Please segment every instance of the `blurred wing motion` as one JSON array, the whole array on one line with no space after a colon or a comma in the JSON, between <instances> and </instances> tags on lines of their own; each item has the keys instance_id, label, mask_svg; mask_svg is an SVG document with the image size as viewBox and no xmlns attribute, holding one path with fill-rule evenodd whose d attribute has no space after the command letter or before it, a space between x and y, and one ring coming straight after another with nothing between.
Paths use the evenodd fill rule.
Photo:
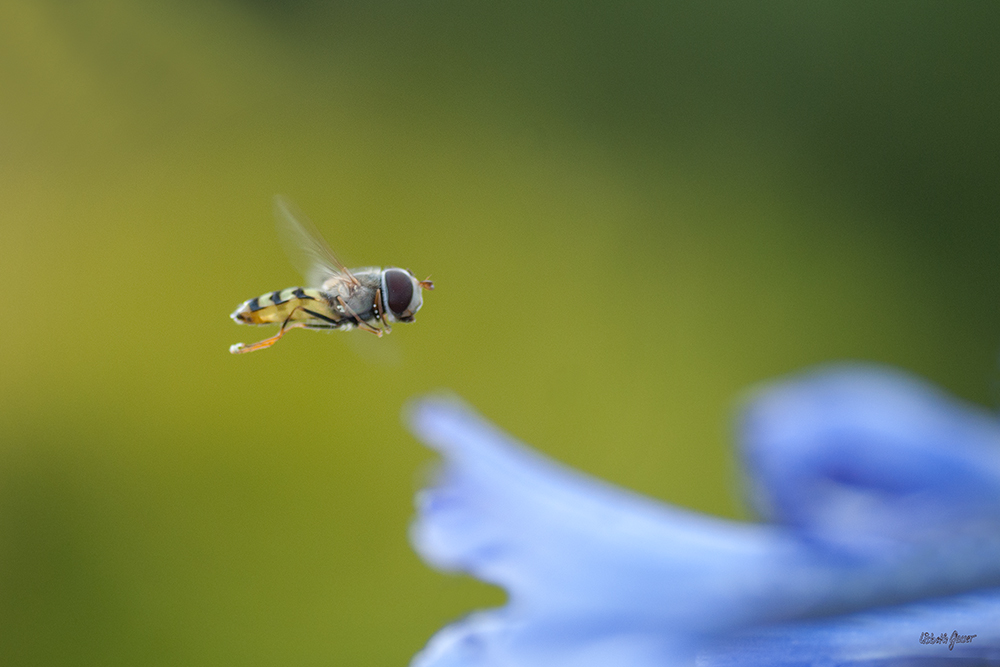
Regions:
<instances>
[{"instance_id":1,"label":"blurred wing motion","mask_svg":"<svg viewBox=\"0 0 1000 667\"><path fill-rule=\"evenodd\" d=\"M323 238L313 223L287 200L279 195L274 198L274 208L279 237L292 263L305 279L309 287L323 287L330 279L356 286L360 285L357 279L339 259Z\"/></svg>"},{"instance_id":2,"label":"blurred wing motion","mask_svg":"<svg viewBox=\"0 0 1000 667\"><path fill-rule=\"evenodd\" d=\"M434 288L430 280L418 281L409 270L393 267L362 267L351 271L339 260L312 223L284 198L278 196L273 200L279 236L291 260L307 281L306 287L292 287L262 295L244 302L230 315L237 323L253 325L281 324L276 335L248 346L241 343L230 347L231 353L243 353L272 347L288 330L299 328L328 330L333 329L347 330L357 328L379 336L390 331L392 322L412 322L422 305L422 290Z\"/></svg>"}]
</instances>

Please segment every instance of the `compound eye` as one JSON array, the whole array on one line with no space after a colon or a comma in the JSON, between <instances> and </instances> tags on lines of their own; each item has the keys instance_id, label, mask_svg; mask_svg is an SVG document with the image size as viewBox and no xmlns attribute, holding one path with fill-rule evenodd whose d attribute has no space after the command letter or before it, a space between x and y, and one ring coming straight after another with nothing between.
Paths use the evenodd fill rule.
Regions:
<instances>
[{"instance_id":1,"label":"compound eye","mask_svg":"<svg viewBox=\"0 0 1000 667\"><path fill-rule=\"evenodd\" d=\"M413 281L408 273L400 269L389 269L384 272L387 292L387 305L394 315L401 318L408 309L412 300L414 291Z\"/></svg>"}]
</instances>

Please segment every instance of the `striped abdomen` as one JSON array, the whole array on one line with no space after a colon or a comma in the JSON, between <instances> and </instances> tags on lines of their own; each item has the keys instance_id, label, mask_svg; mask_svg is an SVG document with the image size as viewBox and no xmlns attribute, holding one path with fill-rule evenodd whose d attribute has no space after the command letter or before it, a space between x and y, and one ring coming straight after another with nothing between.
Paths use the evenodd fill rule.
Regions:
<instances>
[{"instance_id":1,"label":"striped abdomen","mask_svg":"<svg viewBox=\"0 0 1000 667\"><path fill-rule=\"evenodd\" d=\"M232 319L240 323L257 325L268 324L281 324L292 315L290 322L295 322L312 320L321 325L334 326L342 318L340 314L332 311L325 296L319 290L299 287L291 287L286 289L266 294L247 301L231 314Z\"/></svg>"}]
</instances>

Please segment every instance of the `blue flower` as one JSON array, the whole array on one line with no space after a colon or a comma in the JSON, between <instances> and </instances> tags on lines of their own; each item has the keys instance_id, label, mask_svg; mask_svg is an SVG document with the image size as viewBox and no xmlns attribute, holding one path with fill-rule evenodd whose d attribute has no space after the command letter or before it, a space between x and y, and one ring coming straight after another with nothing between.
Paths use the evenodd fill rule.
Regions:
<instances>
[{"instance_id":1,"label":"blue flower","mask_svg":"<svg viewBox=\"0 0 1000 667\"><path fill-rule=\"evenodd\" d=\"M423 559L441 570L466 573L507 590L508 602L503 608L477 612L440 631L414 660L415 667L575 667L701 665L909 664L954 658L1000 661L1000 423L992 414L954 399L917 379L886 368L850 366L822 369L752 392L741 410L738 433L752 505L765 523L743 523L707 516L663 504L575 472L518 443L455 400L427 399L414 404L409 420L416 435L445 458L433 487L420 492L411 541Z\"/></svg>"}]
</instances>

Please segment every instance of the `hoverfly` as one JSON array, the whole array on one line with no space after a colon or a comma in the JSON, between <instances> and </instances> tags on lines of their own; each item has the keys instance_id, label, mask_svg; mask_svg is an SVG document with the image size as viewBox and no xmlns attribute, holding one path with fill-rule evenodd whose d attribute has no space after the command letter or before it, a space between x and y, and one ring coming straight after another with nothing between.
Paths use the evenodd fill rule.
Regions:
<instances>
[{"instance_id":1,"label":"hoverfly","mask_svg":"<svg viewBox=\"0 0 1000 667\"><path fill-rule=\"evenodd\" d=\"M349 330L356 327L380 336L391 331L390 322L413 322L415 313L422 307L422 290L435 287L430 280L417 280L409 270L393 267L369 267L349 269L340 261L310 221L295 210L289 202L279 196L274 199L275 214L283 242L293 262L311 287L291 287L247 300L230 315L236 323L257 325L281 324L277 335L250 345L240 343L230 346L230 353L246 353L271 347L289 330L297 328L320 330Z\"/></svg>"}]
</instances>

